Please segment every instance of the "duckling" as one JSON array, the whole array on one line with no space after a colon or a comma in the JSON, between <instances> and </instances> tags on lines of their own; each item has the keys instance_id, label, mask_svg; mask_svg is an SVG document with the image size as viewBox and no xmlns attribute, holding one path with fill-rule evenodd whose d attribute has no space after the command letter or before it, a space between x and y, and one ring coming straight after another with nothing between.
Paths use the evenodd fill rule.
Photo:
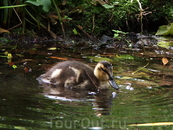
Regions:
<instances>
[{"instance_id":1,"label":"duckling","mask_svg":"<svg viewBox=\"0 0 173 130\"><path fill-rule=\"evenodd\" d=\"M112 69L113 69L112 65L108 62L106 61L102 61L98 63L94 69L87 65L83 63L76 61L63 61L65 62L60 62L55 65L49 70L44 74L40 75L37 79L42 85L44 83L49 84L57 86L55 87L63 86L66 88L71 88L90 89L108 89L110 85L111 86L116 89L119 89L118 85L114 81Z\"/></svg>"}]
</instances>

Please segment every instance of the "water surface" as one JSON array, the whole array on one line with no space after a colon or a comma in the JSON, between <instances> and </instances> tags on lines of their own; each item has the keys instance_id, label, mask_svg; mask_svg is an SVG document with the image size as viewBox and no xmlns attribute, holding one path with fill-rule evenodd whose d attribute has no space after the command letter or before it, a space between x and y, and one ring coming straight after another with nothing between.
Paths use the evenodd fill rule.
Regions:
<instances>
[{"instance_id":1,"label":"water surface","mask_svg":"<svg viewBox=\"0 0 173 130\"><path fill-rule=\"evenodd\" d=\"M119 54L119 56L114 53L100 53L100 54L89 51L91 53L71 52L69 50L61 51L46 51L37 50L39 51L19 52L13 52L14 57L13 61L17 67L16 70L7 64L7 58L2 56L0 64L1 68L0 73L0 121L0 129L18 129L22 130L29 129L37 130L58 129L89 129L93 130L98 129L103 129L107 130L112 129L156 129L160 130L165 129L173 129L173 125L160 125L160 123L172 122L173 116L172 112L173 110L173 96L172 77L173 73L170 59L169 65L163 66L160 58L142 57L133 53L129 54ZM69 59L79 60L94 67L99 59L101 60L105 58L113 64L115 79L120 88L118 91L112 88L106 91L93 92L60 88L46 89L37 83L36 79L39 75L45 72L45 70L58 61ZM32 68L32 72L25 72L23 64L26 60L28 67ZM129 126L136 124L142 124L144 123L158 123L151 126L143 125L145 126ZM22 53L22 57L15 54Z\"/></svg>"}]
</instances>

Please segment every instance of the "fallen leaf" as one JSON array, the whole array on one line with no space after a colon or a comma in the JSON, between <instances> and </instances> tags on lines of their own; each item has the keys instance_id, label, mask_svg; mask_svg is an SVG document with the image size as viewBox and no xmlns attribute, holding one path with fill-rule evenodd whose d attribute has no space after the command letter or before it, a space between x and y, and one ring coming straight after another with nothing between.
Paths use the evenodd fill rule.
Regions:
<instances>
[{"instance_id":1,"label":"fallen leaf","mask_svg":"<svg viewBox=\"0 0 173 130\"><path fill-rule=\"evenodd\" d=\"M12 65L12 68L15 69L18 67L16 65Z\"/></svg>"},{"instance_id":2,"label":"fallen leaf","mask_svg":"<svg viewBox=\"0 0 173 130\"><path fill-rule=\"evenodd\" d=\"M46 50L56 50L58 48L54 47L51 47Z\"/></svg>"},{"instance_id":3,"label":"fallen leaf","mask_svg":"<svg viewBox=\"0 0 173 130\"><path fill-rule=\"evenodd\" d=\"M14 62L8 62L9 67L10 66L13 66L14 64Z\"/></svg>"},{"instance_id":4,"label":"fallen leaf","mask_svg":"<svg viewBox=\"0 0 173 130\"><path fill-rule=\"evenodd\" d=\"M82 59L75 58L71 58L61 57L51 56L49 57L53 59L64 60L70 60L68 59L76 60L80 60Z\"/></svg>"},{"instance_id":5,"label":"fallen leaf","mask_svg":"<svg viewBox=\"0 0 173 130\"><path fill-rule=\"evenodd\" d=\"M83 30L83 27L81 25L77 25L78 28L82 30Z\"/></svg>"},{"instance_id":6,"label":"fallen leaf","mask_svg":"<svg viewBox=\"0 0 173 130\"><path fill-rule=\"evenodd\" d=\"M163 59L162 57L162 61L163 65L165 65L170 61L168 59L164 57Z\"/></svg>"},{"instance_id":7,"label":"fallen leaf","mask_svg":"<svg viewBox=\"0 0 173 130\"><path fill-rule=\"evenodd\" d=\"M55 59L64 60L68 60L69 58L60 57L52 56L49 58Z\"/></svg>"},{"instance_id":8,"label":"fallen leaf","mask_svg":"<svg viewBox=\"0 0 173 130\"><path fill-rule=\"evenodd\" d=\"M3 33L9 33L9 31L5 29L1 28L0 29L0 34Z\"/></svg>"},{"instance_id":9,"label":"fallen leaf","mask_svg":"<svg viewBox=\"0 0 173 130\"><path fill-rule=\"evenodd\" d=\"M25 73L31 72L33 70L31 68L25 67L24 68Z\"/></svg>"}]
</instances>

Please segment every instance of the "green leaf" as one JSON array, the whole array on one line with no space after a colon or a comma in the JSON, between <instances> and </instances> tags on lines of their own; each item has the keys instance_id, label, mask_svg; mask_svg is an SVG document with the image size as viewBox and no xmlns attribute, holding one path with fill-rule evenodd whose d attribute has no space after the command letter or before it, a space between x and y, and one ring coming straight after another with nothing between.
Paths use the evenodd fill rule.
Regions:
<instances>
[{"instance_id":1,"label":"green leaf","mask_svg":"<svg viewBox=\"0 0 173 130\"><path fill-rule=\"evenodd\" d=\"M171 23L167 25L160 26L156 34L154 35L173 35L173 23Z\"/></svg>"},{"instance_id":2,"label":"green leaf","mask_svg":"<svg viewBox=\"0 0 173 130\"><path fill-rule=\"evenodd\" d=\"M128 33L118 30L111 30L114 32L118 34L126 34Z\"/></svg>"},{"instance_id":3,"label":"green leaf","mask_svg":"<svg viewBox=\"0 0 173 130\"><path fill-rule=\"evenodd\" d=\"M158 46L168 49L172 46L173 46L173 42L169 41L159 41L157 44Z\"/></svg>"},{"instance_id":4,"label":"green leaf","mask_svg":"<svg viewBox=\"0 0 173 130\"><path fill-rule=\"evenodd\" d=\"M113 38L116 38L120 35L115 33Z\"/></svg>"},{"instance_id":5,"label":"green leaf","mask_svg":"<svg viewBox=\"0 0 173 130\"><path fill-rule=\"evenodd\" d=\"M73 32L76 36L78 33L76 29L74 27Z\"/></svg>"},{"instance_id":6,"label":"green leaf","mask_svg":"<svg viewBox=\"0 0 173 130\"><path fill-rule=\"evenodd\" d=\"M27 0L26 3L29 3L36 6L43 6L42 9L46 12L48 12L50 10L51 6L51 1L49 0Z\"/></svg>"},{"instance_id":7,"label":"green leaf","mask_svg":"<svg viewBox=\"0 0 173 130\"><path fill-rule=\"evenodd\" d=\"M8 57L6 56L1 56L0 54L0 57Z\"/></svg>"},{"instance_id":8,"label":"green leaf","mask_svg":"<svg viewBox=\"0 0 173 130\"><path fill-rule=\"evenodd\" d=\"M114 60L104 57L98 57L92 56L88 56L87 58L91 59L96 62L105 61L112 62Z\"/></svg>"},{"instance_id":9,"label":"green leaf","mask_svg":"<svg viewBox=\"0 0 173 130\"><path fill-rule=\"evenodd\" d=\"M114 5L105 4L101 6L105 7L103 8L109 9L114 8Z\"/></svg>"},{"instance_id":10,"label":"green leaf","mask_svg":"<svg viewBox=\"0 0 173 130\"><path fill-rule=\"evenodd\" d=\"M118 55L120 56L116 55L117 58L123 59L134 60L134 57L130 55Z\"/></svg>"},{"instance_id":11,"label":"green leaf","mask_svg":"<svg viewBox=\"0 0 173 130\"><path fill-rule=\"evenodd\" d=\"M29 3L36 6L40 6L41 4L39 2L31 0L27 0L26 3Z\"/></svg>"},{"instance_id":12,"label":"green leaf","mask_svg":"<svg viewBox=\"0 0 173 130\"><path fill-rule=\"evenodd\" d=\"M12 65L12 68L15 69L18 67L16 65Z\"/></svg>"}]
</instances>

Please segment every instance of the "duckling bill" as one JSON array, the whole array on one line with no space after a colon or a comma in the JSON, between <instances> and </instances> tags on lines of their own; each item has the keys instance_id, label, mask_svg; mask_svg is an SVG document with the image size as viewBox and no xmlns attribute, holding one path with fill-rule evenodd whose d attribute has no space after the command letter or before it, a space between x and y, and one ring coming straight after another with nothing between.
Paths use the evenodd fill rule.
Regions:
<instances>
[{"instance_id":1,"label":"duckling bill","mask_svg":"<svg viewBox=\"0 0 173 130\"><path fill-rule=\"evenodd\" d=\"M58 87L61 86L63 86L67 88L71 88L90 89L108 89L110 85L111 86L116 89L120 89L119 88L115 81L114 81L112 68L113 69L112 65L108 62L106 61L102 61L98 63L94 69L87 65L83 63L75 61L63 61L65 62L60 62L55 65L49 70L44 74L40 75L37 79L41 84L44 83L46 83L54 85Z\"/></svg>"}]
</instances>

